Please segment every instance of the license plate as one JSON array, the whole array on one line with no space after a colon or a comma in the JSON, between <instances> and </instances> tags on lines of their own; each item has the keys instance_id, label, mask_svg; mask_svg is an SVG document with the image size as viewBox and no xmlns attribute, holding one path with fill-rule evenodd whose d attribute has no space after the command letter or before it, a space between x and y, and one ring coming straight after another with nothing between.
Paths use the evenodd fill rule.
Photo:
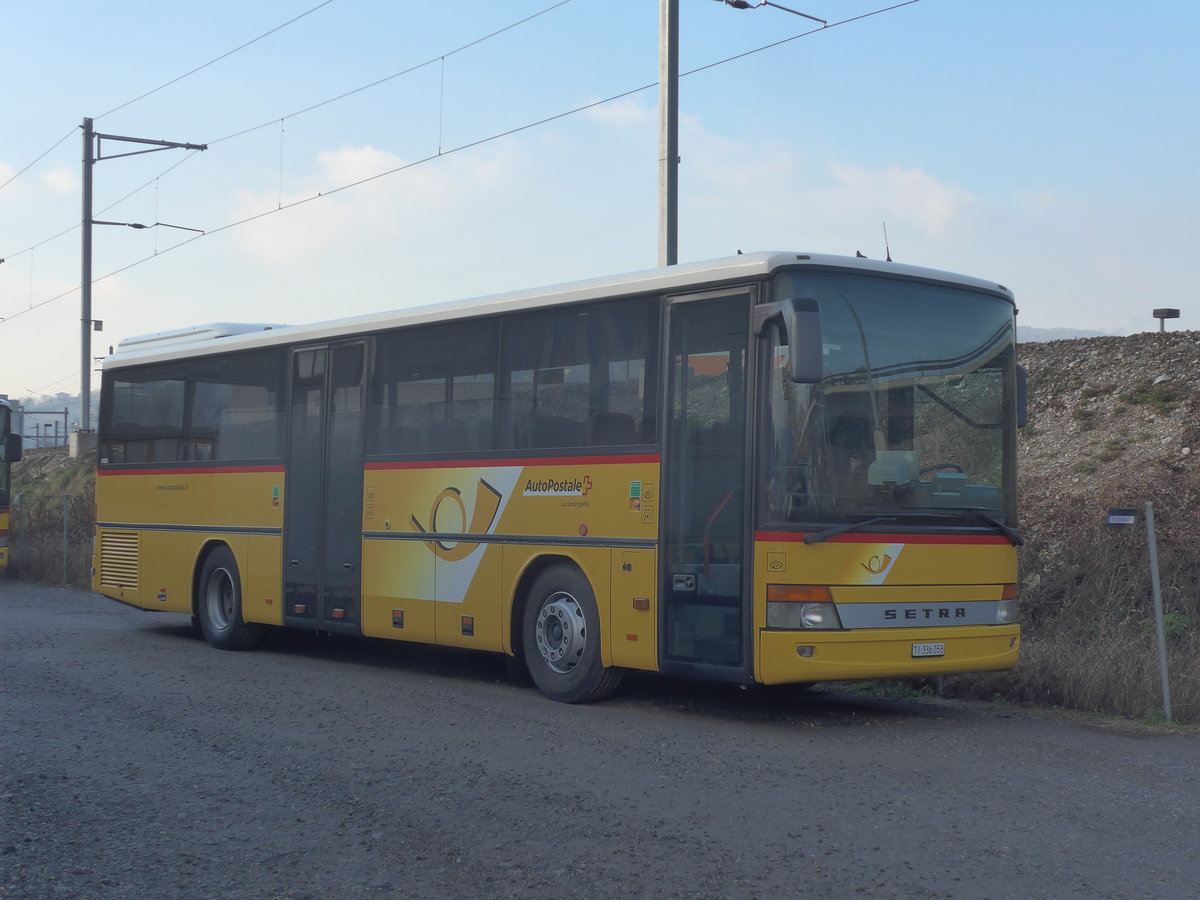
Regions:
<instances>
[{"instance_id":1,"label":"license plate","mask_svg":"<svg viewBox=\"0 0 1200 900\"><path fill-rule=\"evenodd\" d=\"M915 658L932 657L941 657L945 655L945 642L924 642L912 644L912 656Z\"/></svg>"}]
</instances>

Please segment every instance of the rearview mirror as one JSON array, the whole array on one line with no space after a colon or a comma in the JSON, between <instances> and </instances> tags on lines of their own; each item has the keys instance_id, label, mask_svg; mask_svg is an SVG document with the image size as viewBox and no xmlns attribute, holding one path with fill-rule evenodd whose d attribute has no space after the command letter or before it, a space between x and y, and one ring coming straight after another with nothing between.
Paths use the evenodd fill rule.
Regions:
<instances>
[{"instance_id":1,"label":"rearview mirror","mask_svg":"<svg viewBox=\"0 0 1200 900\"><path fill-rule=\"evenodd\" d=\"M795 298L785 302L784 310L790 359L790 377L793 383L814 384L821 381L823 372L823 349L819 305L814 298Z\"/></svg>"},{"instance_id":2,"label":"rearview mirror","mask_svg":"<svg viewBox=\"0 0 1200 900\"><path fill-rule=\"evenodd\" d=\"M790 365L789 378L796 383L816 384L821 380L823 372L823 345L818 301L810 298L793 298L754 307L754 333L761 337L768 327L774 326L780 330L780 343L789 346Z\"/></svg>"}]
</instances>

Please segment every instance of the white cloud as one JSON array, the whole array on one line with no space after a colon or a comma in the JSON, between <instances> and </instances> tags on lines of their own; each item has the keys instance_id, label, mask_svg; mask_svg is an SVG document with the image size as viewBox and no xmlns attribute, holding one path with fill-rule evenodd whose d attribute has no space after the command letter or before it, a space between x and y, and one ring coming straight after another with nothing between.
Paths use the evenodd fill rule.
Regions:
<instances>
[{"instance_id":1,"label":"white cloud","mask_svg":"<svg viewBox=\"0 0 1200 900\"><path fill-rule=\"evenodd\" d=\"M79 175L74 169L63 167L58 167L47 172L41 176L42 183L55 193L64 194L78 193L80 189Z\"/></svg>"},{"instance_id":2,"label":"white cloud","mask_svg":"<svg viewBox=\"0 0 1200 900\"><path fill-rule=\"evenodd\" d=\"M896 166L875 169L851 162L813 160L784 144L724 137L710 132L694 120L683 119L687 130L681 173L681 233L686 233L685 246L701 252L681 254L690 259L742 249L796 249L852 254L857 247L883 255L882 225L885 221L893 240L902 235L907 250L937 260L936 248L953 244L975 216L976 199L966 188L941 180L921 169Z\"/></svg>"},{"instance_id":3,"label":"white cloud","mask_svg":"<svg viewBox=\"0 0 1200 900\"><path fill-rule=\"evenodd\" d=\"M318 152L311 172L297 179L284 195L267 191L241 191L232 218L240 220L278 208L299 204L239 227L236 232L243 247L269 264L284 263L365 243L376 246L434 232L450 233L455 217L463 217L480 196L510 191L513 158L501 143L487 150L470 151L419 164L369 146Z\"/></svg>"},{"instance_id":4,"label":"white cloud","mask_svg":"<svg viewBox=\"0 0 1200 900\"><path fill-rule=\"evenodd\" d=\"M973 196L964 188L941 182L921 169L905 169L895 166L880 170L872 170L862 166L832 162L827 166L835 183L816 192L827 208L856 210L868 218L907 222L918 227L928 238L942 238L948 234L952 226L964 218L973 203Z\"/></svg>"},{"instance_id":5,"label":"white cloud","mask_svg":"<svg viewBox=\"0 0 1200 900\"><path fill-rule=\"evenodd\" d=\"M652 125L657 121L658 113L656 109L642 104L634 97L627 97L590 108L584 112L585 117L602 124L623 128L638 128Z\"/></svg>"}]
</instances>

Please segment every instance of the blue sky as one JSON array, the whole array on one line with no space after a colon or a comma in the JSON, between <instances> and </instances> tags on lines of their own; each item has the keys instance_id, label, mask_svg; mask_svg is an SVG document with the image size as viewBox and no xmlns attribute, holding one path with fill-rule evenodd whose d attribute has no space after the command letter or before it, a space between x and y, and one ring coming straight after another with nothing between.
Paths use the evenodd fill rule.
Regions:
<instances>
[{"instance_id":1,"label":"blue sky","mask_svg":"<svg viewBox=\"0 0 1200 900\"><path fill-rule=\"evenodd\" d=\"M9 1L0 27L0 257L0 391L16 397L78 391L80 162L82 117L103 133L210 144L203 154L174 149L95 165L95 217L112 221L173 224L208 231L95 227L95 356L125 336L213 321L304 322L648 268L657 264L657 88L493 140L489 138L658 81L658 4L650 0L460 0L456 3L293 0L28 4ZM680 262L766 248L883 256L885 221L894 259L989 278L1016 291L1023 325L1128 333L1155 328L1153 307L1181 307L1185 329L1200 315L1190 274L1197 245L1200 3L921 0L686 76L680 85ZM810 31L814 23L772 7L739 11L715 0L680 0L682 72ZM887 2L797 0L784 4L834 23L883 9ZM415 66L415 70L302 114L292 114ZM138 148L106 142L106 154Z\"/></svg>"}]
</instances>

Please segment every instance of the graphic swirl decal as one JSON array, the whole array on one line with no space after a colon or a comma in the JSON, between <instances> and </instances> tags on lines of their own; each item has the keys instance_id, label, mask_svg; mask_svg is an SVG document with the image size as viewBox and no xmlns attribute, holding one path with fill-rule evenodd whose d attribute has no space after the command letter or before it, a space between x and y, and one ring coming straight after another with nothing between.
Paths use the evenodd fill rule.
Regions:
<instances>
[{"instance_id":1,"label":"graphic swirl decal","mask_svg":"<svg viewBox=\"0 0 1200 900\"><path fill-rule=\"evenodd\" d=\"M445 488L434 500L429 516L430 528L424 527L415 514L409 516L415 530L423 534L464 533L470 535L482 535L488 533L494 522L504 495L481 477L477 482L475 500L469 523L466 506L459 489L454 487ZM431 539L423 542L440 559L453 562L465 559L479 546L479 542L461 541L446 542L438 539ZM445 502L451 502L457 509L458 517L456 523L465 526L465 533L456 528L444 529L438 525L439 512Z\"/></svg>"}]
</instances>

